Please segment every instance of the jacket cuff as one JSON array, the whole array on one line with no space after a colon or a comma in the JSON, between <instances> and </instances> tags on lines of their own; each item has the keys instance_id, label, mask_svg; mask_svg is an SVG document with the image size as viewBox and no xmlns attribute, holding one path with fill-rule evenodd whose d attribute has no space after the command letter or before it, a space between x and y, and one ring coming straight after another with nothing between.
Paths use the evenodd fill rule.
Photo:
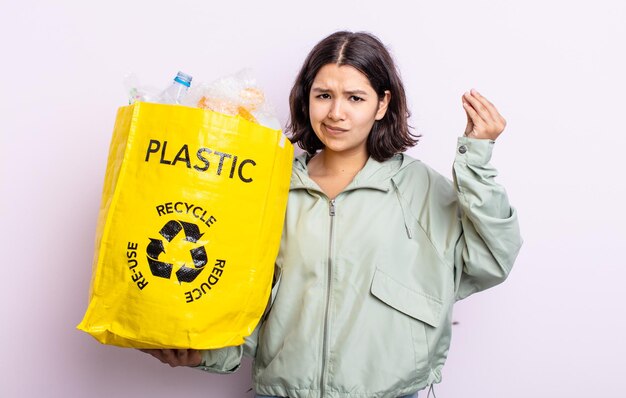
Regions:
<instances>
[{"instance_id":1,"label":"jacket cuff","mask_svg":"<svg viewBox=\"0 0 626 398\"><path fill-rule=\"evenodd\" d=\"M457 141L455 162L465 163L463 164L482 165L486 164L490 161L495 141L488 139L480 139L465 137L459 137Z\"/></svg>"},{"instance_id":2,"label":"jacket cuff","mask_svg":"<svg viewBox=\"0 0 626 398\"><path fill-rule=\"evenodd\" d=\"M241 362L243 351L243 346L237 346L235 347L229 347L213 350L206 350L202 351L202 361L199 366L193 367L196 369L213 373L229 374L235 372L241 366Z\"/></svg>"}]
</instances>

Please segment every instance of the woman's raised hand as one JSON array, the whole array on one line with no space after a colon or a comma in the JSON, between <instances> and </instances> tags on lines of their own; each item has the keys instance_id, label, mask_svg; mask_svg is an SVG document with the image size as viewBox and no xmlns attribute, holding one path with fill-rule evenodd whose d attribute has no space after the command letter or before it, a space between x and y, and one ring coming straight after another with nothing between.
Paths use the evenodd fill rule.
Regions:
<instances>
[{"instance_id":1,"label":"woman's raised hand","mask_svg":"<svg viewBox=\"0 0 626 398\"><path fill-rule=\"evenodd\" d=\"M471 138L495 140L502 132L506 125L506 120L500 115L495 106L479 93L473 89L469 92L464 93L462 97L463 107L467 115L467 124L464 135Z\"/></svg>"}]
</instances>

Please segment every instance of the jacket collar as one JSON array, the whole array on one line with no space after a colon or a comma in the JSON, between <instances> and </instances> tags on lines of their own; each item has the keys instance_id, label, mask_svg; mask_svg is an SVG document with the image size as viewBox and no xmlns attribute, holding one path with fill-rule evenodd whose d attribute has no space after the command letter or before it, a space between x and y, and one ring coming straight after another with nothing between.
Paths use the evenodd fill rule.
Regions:
<instances>
[{"instance_id":1,"label":"jacket collar","mask_svg":"<svg viewBox=\"0 0 626 398\"><path fill-rule=\"evenodd\" d=\"M403 154L396 154L391 158L383 162L379 162L370 157L363 168L357 174L349 185L343 190L346 191L361 189L374 189L387 192L391 189L391 178L402 169L415 160ZM311 190L321 192L320 187L308 176L307 159L307 154L304 153L297 156L294 161L290 190L303 189Z\"/></svg>"}]
</instances>

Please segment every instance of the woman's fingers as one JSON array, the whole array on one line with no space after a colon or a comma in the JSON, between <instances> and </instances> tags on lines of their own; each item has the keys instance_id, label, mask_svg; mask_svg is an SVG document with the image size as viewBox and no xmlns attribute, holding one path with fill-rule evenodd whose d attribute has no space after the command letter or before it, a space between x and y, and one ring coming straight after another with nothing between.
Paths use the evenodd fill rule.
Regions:
<instances>
[{"instance_id":1,"label":"woman's fingers","mask_svg":"<svg viewBox=\"0 0 626 398\"><path fill-rule=\"evenodd\" d=\"M179 357L177 353L178 350L168 349L164 349L160 351L162 351L162 355L163 359L162 362L166 363L173 367L175 366L179 366Z\"/></svg>"},{"instance_id":2,"label":"woman's fingers","mask_svg":"<svg viewBox=\"0 0 626 398\"><path fill-rule=\"evenodd\" d=\"M489 111L480 99L476 95L471 92L466 92L463 97L466 102L470 104L475 111L476 115L481 119L486 122L492 118L492 117ZM476 123L478 120L474 119L472 120Z\"/></svg>"},{"instance_id":3,"label":"woman's fingers","mask_svg":"<svg viewBox=\"0 0 626 398\"><path fill-rule=\"evenodd\" d=\"M465 135L468 136L472 135L476 127L476 121L481 124L482 120L480 117L471 105L467 101L463 100L463 106L467 116L467 125L465 131Z\"/></svg>"},{"instance_id":4,"label":"woman's fingers","mask_svg":"<svg viewBox=\"0 0 626 398\"><path fill-rule=\"evenodd\" d=\"M473 130L474 126L472 119L472 118L469 113L469 109L466 109L466 106L469 106L462 96L462 102L464 109L466 112L467 121L466 128L464 134L465 136L469 136Z\"/></svg>"},{"instance_id":5,"label":"woman's fingers","mask_svg":"<svg viewBox=\"0 0 626 398\"><path fill-rule=\"evenodd\" d=\"M506 126L506 121L501 115L497 109L488 99L483 96L478 92L472 88L471 92L474 96L480 100L483 105L487 110L491 116L493 121L497 125L502 125L502 129Z\"/></svg>"},{"instance_id":6,"label":"woman's fingers","mask_svg":"<svg viewBox=\"0 0 626 398\"><path fill-rule=\"evenodd\" d=\"M140 351L151 355L163 363L167 364L172 367L181 366L198 366L202 360L200 351L191 349L188 350L184 349L141 349Z\"/></svg>"},{"instance_id":7,"label":"woman's fingers","mask_svg":"<svg viewBox=\"0 0 626 398\"><path fill-rule=\"evenodd\" d=\"M187 350L187 365L185 366L198 366L203 362L201 353L199 350L189 349L191 350Z\"/></svg>"},{"instance_id":8,"label":"woman's fingers","mask_svg":"<svg viewBox=\"0 0 626 398\"><path fill-rule=\"evenodd\" d=\"M462 97L463 101L463 106L468 116L468 123L464 135L476 138L486 138L495 140L505 128L506 122L504 118L500 115L495 106L479 93L473 89L469 92L464 93Z\"/></svg>"},{"instance_id":9,"label":"woman's fingers","mask_svg":"<svg viewBox=\"0 0 626 398\"><path fill-rule=\"evenodd\" d=\"M477 90L473 89L470 92L471 96L479 101L486 111L490 115L492 119L496 120L500 117L499 113L493 104L486 98L480 94Z\"/></svg>"}]
</instances>

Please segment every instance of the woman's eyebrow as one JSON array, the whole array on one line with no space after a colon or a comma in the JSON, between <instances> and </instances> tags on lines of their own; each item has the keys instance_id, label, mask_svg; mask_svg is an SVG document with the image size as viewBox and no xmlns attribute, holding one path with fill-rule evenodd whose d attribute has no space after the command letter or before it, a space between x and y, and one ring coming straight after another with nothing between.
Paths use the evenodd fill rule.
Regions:
<instances>
[{"instance_id":1,"label":"woman's eyebrow","mask_svg":"<svg viewBox=\"0 0 626 398\"><path fill-rule=\"evenodd\" d=\"M367 92L363 90L357 89L353 90L347 90L343 92L344 94L351 95L360 95L364 96L367 95ZM320 93L324 93L331 92L332 90L320 87L314 87L310 90L313 92Z\"/></svg>"},{"instance_id":2,"label":"woman's eyebrow","mask_svg":"<svg viewBox=\"0 0 626 398\"><path fill-rule=\"evenodd\" d=\"M362 90L357 89L355 90L349 90L344 92L345 94L354 95L367 95L367 92Z\"/></svg>"},{"instance_id":3,"label":"woman's eyebrow","mask_svg":"<svg viewBox=\"0 0 626 398\"><path fill-rule=\"evenodd\" d=\"M329 92L330 90L325 88L317 87L313 87L311 90L311 91L323 93Z\"/></svg>"}]
</instances>

